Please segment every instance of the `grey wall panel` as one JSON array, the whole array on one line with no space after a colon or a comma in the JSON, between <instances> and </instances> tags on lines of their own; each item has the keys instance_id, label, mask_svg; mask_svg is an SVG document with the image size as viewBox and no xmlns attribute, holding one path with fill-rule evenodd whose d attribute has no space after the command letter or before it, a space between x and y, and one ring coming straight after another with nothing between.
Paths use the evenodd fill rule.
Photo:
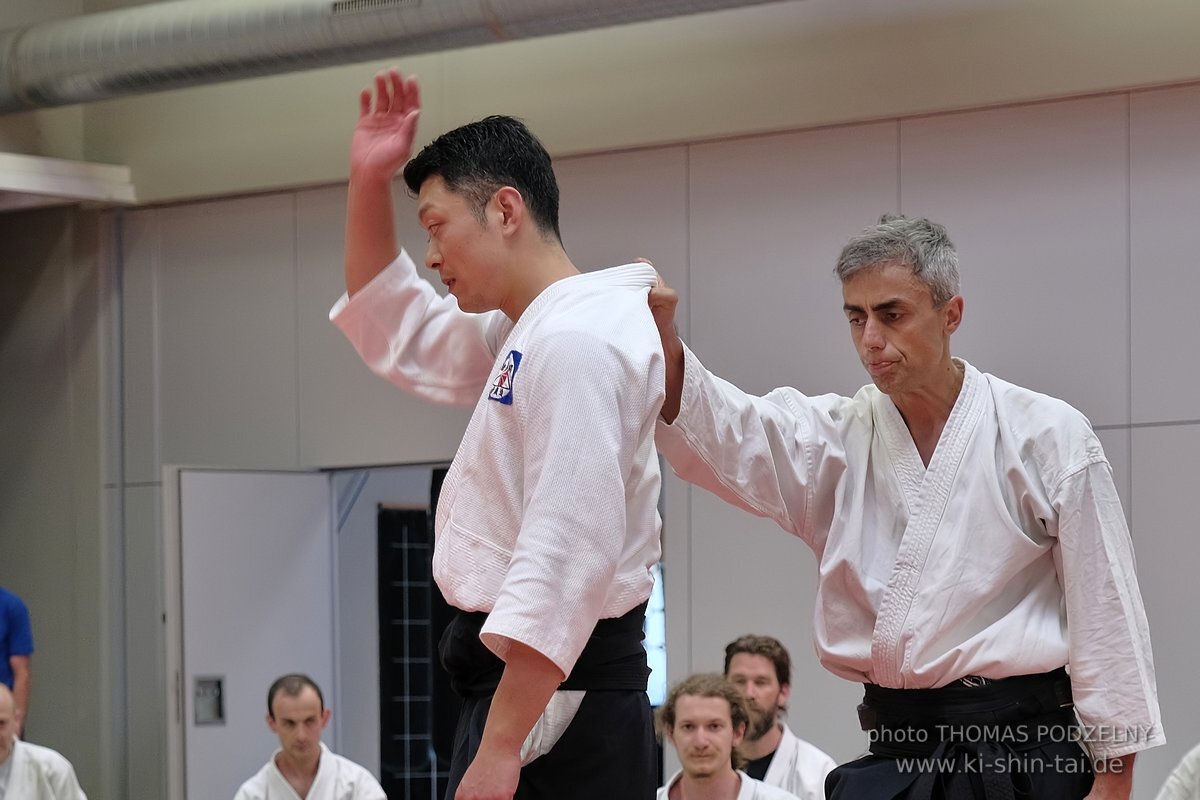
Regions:
<instances>
[{"instance_id":1,"label":"grey wall panel","mask_svg":"<svg viewBox=\"0 0 1200 800\"><path fill-rule=\"evenodd\" d=\"M297 465L295 232L294 201L291 194L238 199L164 209L158 214L161 243L157 268L159 389L161 398L161 455L163 462L230 467L289 467Z\"/></svg>"},{"instance_id":2,"label":"grey wall panel","mask_svg":"<svg viewBox=\"0 0 1200 800\"><path fill-rule=\"evenodd\" d=\"M0 216L0 370L5 382L0 394L0 446L3 461L0 470L0 584L22 596L30 611L35 642L34 679L26 730L27 737L60 750L72 760L87 792L99 791L106 774L100 737L108 733L101 697L112 674L107 660L107 573L96 565L105 564L101 491L102 450L99 417L98 282L94 230L81 236L81 227L93 225L77 209L49 209Z\"/></svg>"},{"instance_id":3,"label":"grey wall panel","mask_svg":"<svg viewBox=\"0 0 1200 800\"><path fill-rule=\"evenodd\" d=\"M1200 246L1200 229L1195 216L1200 206L1200 86L1133 94L1130 107L1130 197L1132 276L1132 410L1134 422L1200 419L1200 375L1194 368L1200 348L1200 330L1194 323L1194 298L1200 285L1196 264Z\"/></svg>"},{"instance_id":4,"label":"grey wall panel","mask_svg":"<svg viewBox=\"0 0 1200 800\"><path fill-rule=\"evenodd\" d=\"M298 291L297 344L299 356L296 392L300 425L300 461L307 466L332 466L440 461L450 459L456 451L471 410L434 405L411 396L371 373L362 363L348 341L327 319L330 308L344 290L343 257L346 194L344 186L300 192L297 197L297 248L296 269ZM395 189L398 236L422 270L425 235L416 222L415 205L398 182Z\"/></svg>"},{"instance_id":5,"label":"grey wall panel","mask_svg":"<svg viewBox=\"0 0 1200 800\"><path fill-rule=\"evenodd\" d=\"M166 797L167 724L165 654L164 622L165 604L161 569L163 558L160 525L161 488L158 484L123 488L123 534L125 623L122 637L125 650L125 682L128 710L123 718L128 752L128 798Z\"/></svg>"},{"instance_id":6,"label":"grey wall panel","mask_svg":"<svg viewBox=\"0 0 1200 800\"><path fill-rule=\"evenodd\" d=\"M846 238L897 205L896 130L894 122L698 145L691 148L690 223L690 261L691 345L709 368L749 391L761 393L784 383L809 393L854 392L867 378L853 350L833 267Z\"/></svg>"},{"instance_id":7,"label":"grey wall panel","mask_svg":"<svg viewBox=\"0 0 1200 800\"><path fill-rule=\"evenodd\" d=\"M688 257L687 182L687 148L677 147L563 159L554 163L561 190L560 219L565 248L578 268L588 270L625 263L640 257L651 261L669 285L682 292L686 289ZM687 321L686 299L682 298L676 319Z\"/></svg>"},{"instance_id":8,"label":"grey wall panel","mask_svg":"<svg viewBox=\"0 0 1200 800\"><path fill-rule=\"evenodd\" d=\"M122 284L123 402L122 424L124 453L124 481L146 483L159 481L159 440L157 352L158 330L156 284L156 267L159 255L159 237L158 222L161 213L152 209L127 212L122 219L123 262L120 267Z\"/></svg>"},{"instance_id":9,"label":"grey wall panel","mask_svg":"<svg viewBox=\"0 0 1200 800\"><path fill-rule=\"evenodd\" d=\"M930 217L945 224L959 251L965 304L964 324L955 337L954 350L984 371L1063 399L1084 411L1095 424L1123 424L1129 420L1126 103L1124 95L906 120L901 125L902 207L905 214Z\"/></svg>"},{"instance_id":10,"label":"grey wall panel","mask_svg":"<svg viewBox=\"0 0 1200 800\"><path fill-rule=\"evenodd\" d=\"M1200 527L1195 514L1196 476L1200 474L1200 425L1135 428L1132 440L1134 531L1139 579L1148 615L1154 650L1159 696L1168 743L1137 756L1134 800L1150 800L1183 754L1200 741L1200 703L1195 687L1196 664L1200 654L1195 633L1200 611L1200 595L1196 590L1196 568L1200 561Z\"/></svg>"}]
</instances>

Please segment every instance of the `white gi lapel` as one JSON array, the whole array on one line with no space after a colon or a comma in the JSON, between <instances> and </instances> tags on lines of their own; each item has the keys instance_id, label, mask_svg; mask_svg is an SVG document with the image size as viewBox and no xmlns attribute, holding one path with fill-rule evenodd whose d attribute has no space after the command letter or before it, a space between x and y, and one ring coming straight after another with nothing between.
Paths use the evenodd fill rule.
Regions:
<instances>
[{"instance_id":1,"label":"white gi lapel","mask_svg":"<svg viewBox=\"0 0 1200 800\"><path fill-rule=\"evenodd\" d=\"M769 766L761 782L774 786L778 786L794 792L791 787L790 774L794 771L796 758L796 737L792 735L789 728L784 724L781 739Z\"/></svg>"},{"instance_id":2,"label":"white gi lapel","mask_svg":"<svg viewBox=\"0 0 1200 800\"><path fill-rule=\"evenodd\" d=\"M933 540L939 528L970 437L980 419L984 406L979 373L964 362L964 378L962 388L944 428L927 469L923 465L903 418L890 399L881 393L874 400L875 422L893 464L909 514L889 580L881 601L872 639L872 668L879 685L895 688L906 688L901 680L907 655L905 647L914 632L906 627L908 618Z\"/></svg>"},{"instance_id":3,"label":"white gi lapel","mask_svg":"<svg viewBox=\"0 0 1200 800\"><path fill-rule=\"evenodd\" d=\"M20 740L15 740L10 758L12 762L6 797L11 798L37 797L40 791L34 782L34 771L28 763L28 756Z\"/></svg>"}]
</instances>

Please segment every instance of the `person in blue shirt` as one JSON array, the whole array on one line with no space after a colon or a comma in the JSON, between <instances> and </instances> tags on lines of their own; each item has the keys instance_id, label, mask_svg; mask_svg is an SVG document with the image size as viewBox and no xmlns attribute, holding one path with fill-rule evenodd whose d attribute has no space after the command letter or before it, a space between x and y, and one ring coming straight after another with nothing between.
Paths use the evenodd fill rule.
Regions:
<instances>
[{"instance_id":1,"label":"person in blue shirt","mask_svg":"<svg viewBox=\"0 0 1200 800\"><path fill-rule=\"evenodd\" d=\"M29 703L32 682L31 669L31 657L34 649L31 624L26 604L16 595L0 586L0 682L11 689L15 702L15 720L18 733L23 730Z\"/></svg>"}]
</instances>

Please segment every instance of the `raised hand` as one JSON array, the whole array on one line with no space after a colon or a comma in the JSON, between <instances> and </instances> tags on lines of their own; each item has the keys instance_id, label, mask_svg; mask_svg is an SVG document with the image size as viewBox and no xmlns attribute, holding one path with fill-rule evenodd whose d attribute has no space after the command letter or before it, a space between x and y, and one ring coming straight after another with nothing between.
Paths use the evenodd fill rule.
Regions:
<instances>
[{"instance_id":1,"label":"raised hand","mask_svg":"<svg viewBox=\"0 0 1200 800\"><path fill-rule=\"evenodd\" d=\"M389 179L397 173L411 157L420 107L419 85L414 77L405 77L395 68L375 75L374 89L364 89L360 95L360 114L351 142L351 174L381 174Z\"/></svg>"},{"instance_id":2,"label":"raised hand","mask_svg":"<svg viewBox=\"0 0 1200 800\"><path fill-rule=\"evenodd\" d=\"M684 349L675 324L674 319L679 299L678 293L667 285L660 275L648 295L647 301L660 337L665 358L666 376L665 386L666 392L660 415L665 422L672 423L679 412L681 403L684 374Z\"/></svg>"},{"instance_id":3,"label":"raised hand","mask_svg":"<svg viewBox=\"0 0 1200 800\"><path fill-rule=\"evenodd\" d=\"M679 298L677 292L666 284L659 275L655 286L651 288L648 297L648 303L664 346L673 345L678 338L678 333L674 322L674 318Z\"/></svg>"}]
</instances>

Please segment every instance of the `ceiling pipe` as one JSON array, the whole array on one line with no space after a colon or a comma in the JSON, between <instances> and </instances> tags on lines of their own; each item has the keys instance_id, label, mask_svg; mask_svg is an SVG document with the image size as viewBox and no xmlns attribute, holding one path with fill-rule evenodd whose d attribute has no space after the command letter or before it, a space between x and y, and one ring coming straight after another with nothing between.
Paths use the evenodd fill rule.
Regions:
<instances>
[{"instance_id":1,"label":"ceiling pipe","mask_svg":"<svg viewBox=\"0 0 1200 800\"><path fill-rule=\"evenodd\" d=\"M774 0L171 0L0 31L0 114L87 102L253 77L601 27L624 23L765 3Z\"/></svg>"}]
</instances>

